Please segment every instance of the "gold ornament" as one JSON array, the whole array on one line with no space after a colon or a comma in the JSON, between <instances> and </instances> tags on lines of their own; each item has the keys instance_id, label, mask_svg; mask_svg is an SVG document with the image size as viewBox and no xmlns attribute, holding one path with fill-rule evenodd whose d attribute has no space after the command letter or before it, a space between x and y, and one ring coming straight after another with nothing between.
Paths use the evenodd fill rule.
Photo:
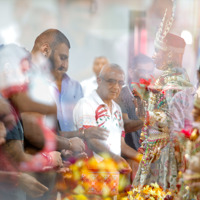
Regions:
<instances>
[{"instance_id":1,"label":"gold ornament","mask_svg":"<svg viewBox=\"0 0 200 200\"><path fill-rule=\"evenodd\" d=\"M194 141L198 138L199 134L199 131L196 127L195 130L194 128L190 137L190 140L193 141Z\"/></svg>"}]
</instances>

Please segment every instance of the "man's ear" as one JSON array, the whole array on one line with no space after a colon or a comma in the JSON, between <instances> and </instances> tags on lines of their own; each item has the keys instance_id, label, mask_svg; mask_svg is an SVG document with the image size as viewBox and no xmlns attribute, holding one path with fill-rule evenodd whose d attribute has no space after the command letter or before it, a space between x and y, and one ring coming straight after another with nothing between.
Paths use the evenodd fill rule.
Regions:
<instances>
[{"instance_id":1,"label":"man's ear","mask_svg":"<svg viewBox=\"0 0 200 200\"><path fill-rule=\"evenodd\" d=\"M44 43L41 47L41 51L42 53L45 57L49 58L51 54L51 49L48 43Z\"/></svg>"}]
</instances>

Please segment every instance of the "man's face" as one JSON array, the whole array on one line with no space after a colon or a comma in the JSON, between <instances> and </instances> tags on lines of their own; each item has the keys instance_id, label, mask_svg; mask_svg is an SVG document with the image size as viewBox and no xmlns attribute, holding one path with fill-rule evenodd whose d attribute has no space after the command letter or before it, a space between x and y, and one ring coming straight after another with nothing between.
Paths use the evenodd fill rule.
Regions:
<instances>
[{"instance_id":1,"label":"man's face","mask_svg":"<svg viewBox=\"0 0 200 200\"><path fill-rule=\"evenodd\" d=\"M60 76L60 75L62 76L67 72L68 68L69 49L67 45L64 43L60 43L62 44L57 45L52 53L50 57L51 62L52 60L53 69L54 70L52 70L54 74Z\"/></svg>"},{"instance_id":2,"label":"man's face","mask_svg":"<svg viewBox=\"0 0 200 200\"><path fill-rule=\"evenodd\" d=\"M153 59L157 69L158 69L162 70L164 65L166 64L167 56L167 52L166 52L159 50L155 50L155 52L153 56L152 55L152 59Z\"/></svg>"},{"instance_id":3,"label":"man's face","mask_svg":"<svg viewBox=\"0 0 200 200\"><path fill-rule=\"evenodd\" d=\"M154 71L154 64L152 63L142 63L138 64L136 69L135 69L133 73L135 73L134 76L138 78L138 80L142 79L146 79L147 80L152 78Z\"/></svg>"},{"instance_id":4,"label":"man's face","mask_svg":"<svg viewBox=\"0 0 200 200\"><path fill-rule=\"evenodd\" d=\"M121 72L118 70L114 70L112 69L102 77L99 77L98 79L98 83L101 93L102 98L103 96L103 100L111 100L116 99L119 95L121 91L121 89L124 84L125 75Z\"/></svg>"}]
</instances>

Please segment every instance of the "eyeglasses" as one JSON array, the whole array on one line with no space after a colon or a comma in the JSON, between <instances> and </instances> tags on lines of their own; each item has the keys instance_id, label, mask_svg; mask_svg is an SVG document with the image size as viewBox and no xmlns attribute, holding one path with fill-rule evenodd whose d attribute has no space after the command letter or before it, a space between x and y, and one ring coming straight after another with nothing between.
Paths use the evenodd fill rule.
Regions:
<instances>
[{"instance_id":1,"label":"eyeglasses","mask_svg":"<svg viewBox=\"0 0 200 200\"><path fill-rule=\"evenodd\" d=\"M99 77L102 79L107 82L110 86L113 86L117 84L120 86L118 87L122 87L126 84L125 83L124 81L118 81L114 79L106 79L103 77Z\"/></svg>"}]
</instances>

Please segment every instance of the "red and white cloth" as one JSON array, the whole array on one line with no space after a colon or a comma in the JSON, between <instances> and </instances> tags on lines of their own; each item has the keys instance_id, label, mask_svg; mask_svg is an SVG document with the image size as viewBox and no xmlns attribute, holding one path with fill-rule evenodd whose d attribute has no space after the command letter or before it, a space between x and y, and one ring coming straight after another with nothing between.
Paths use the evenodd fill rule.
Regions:
<instances>
[{"instance_id":1,"label":"red and white cloth","mask_svg":"<svg viewBox=\"0 0 200 200\"><path fill-rule=\"evenodd\" d=\"M90 96L80 99L76 105L73 112L74 122L75 125L77 129L88 128L88 127L97 126L109 130L109 137L105 140L100 140L107 145L111 152L115 154L120 155L121 153L121 137L123 136L124 132L123 122L121 109L118 104L113 101L112 102L112 114L110 111L107 105L103 101L97 93L95 90ZM98 157L95 153L93 154L97 157Z\"/></svg>"}]
</instances>

